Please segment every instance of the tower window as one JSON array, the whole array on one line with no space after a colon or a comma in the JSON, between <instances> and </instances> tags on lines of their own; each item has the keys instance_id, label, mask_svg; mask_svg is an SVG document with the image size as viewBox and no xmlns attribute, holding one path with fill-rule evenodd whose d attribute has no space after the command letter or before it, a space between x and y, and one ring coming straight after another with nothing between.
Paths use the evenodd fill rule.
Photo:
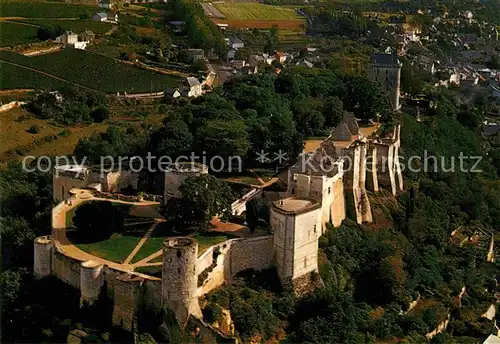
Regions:
<instances>
[{"instance_id":1,"label":"tower window","mask_svg":"<svg viewBox=\"0 0 500 344\"><path fill-rule=\"evenodd\" d=\"M316 225L314 225L314 233L316 233Z\"/></svg>"},{"instance_id":2,"label":"tower window","mask_svg":"<svg viewBox=\"0 0 500 344\"><path fill-rule=\"evenodd\" d=\"M328 187L328 194L332 193L331 192L331 187Z\"/></svg>"},{"instance_id":3,"label":"tower window","mask_svg":"<svg viewBox=\"0 0 500 344\"><path fill-rule=\"evenodd\" d=\"M308 267L307 266L307 257L305 257L304 260L304 268Z\"/></svg>"},{"instance_id":4,"label":"tower window","mask_svg":"<svg viewBox=\"0 0 500 344\"><path fill-rule=\"evenodd\" d=\"M180 258L181 256L181 251L177 251L177 258Z\"/></svg>"}]
</instances>

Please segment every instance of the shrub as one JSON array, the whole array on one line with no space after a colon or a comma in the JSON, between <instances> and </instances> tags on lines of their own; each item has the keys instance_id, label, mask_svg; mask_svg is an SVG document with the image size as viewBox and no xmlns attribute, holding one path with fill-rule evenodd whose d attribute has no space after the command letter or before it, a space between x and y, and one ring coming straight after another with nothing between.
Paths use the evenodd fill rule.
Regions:
<instances>
[{"instance_id":1,"label":"shrub","mask_svg":"<svg viewBox=\"0 0 500 344\"><path fill-rule=\"evenodd\" d=\"M222 315L222 308L217 304L212 302L207 305L202 311L204 320L205 320L209 323L213 323L219 320L221 315Z\"/></svg>"},{"instance_id":2,"label":"shrub","mask_svg":"<svg viewBox=\"0 0 500 344\"><path fill-rule=\"evenodd\" d=\"M91 113L91 116L94 121L95 122L100 123L109 118L109 112L108 108L102 106L97 108Z\"/></svg>"},{"instance_id":3,"label":"shrub","mask_svg":"<svg viewBox=\"0 0 500 344\"><path fill-rule=\"evenodd\" d=\"M40 132L40 126L36 124L34 125L33 125L27 129L27 132L32 134L36 134Z\"/></svg>"}]
</instances>

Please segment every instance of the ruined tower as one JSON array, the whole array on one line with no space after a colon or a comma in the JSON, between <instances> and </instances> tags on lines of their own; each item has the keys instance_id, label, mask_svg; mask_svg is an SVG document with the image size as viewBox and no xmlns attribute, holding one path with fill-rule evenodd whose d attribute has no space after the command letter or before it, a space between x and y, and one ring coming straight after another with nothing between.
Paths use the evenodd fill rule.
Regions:
<instances>
[{"instance_id":1,"label":"ruined tower","mask_svg":"<svg viewBox=\"0 0 500 344\"><path fill-rule=\"evenodd\" d=\"M380 83L384 91L388 94L392 109L396 111L400 109L401 107L399 100L400 94L400 83L402 63L401 63L396 55L388 54L375 54L371 56L371 66L370 71L373 78Z\"/></svg>"},{"instance_id":2,"label":"ruined tower","mask_svg":"<svg viewBox=\"0 0 500 344\"><path fill-rule=\"evenodd\" d=\"M178 321L182 324L186 322L190 314L201 316L201 311L198 303L197 292L197 280L196 265L198 253L198 244L196 240L188 237L175 237L164 240L163 247L162 291L163 308L173 311Z\"/></svg>"},{"instance_id":3,"label":"ruined tower","mask_svg":"<svg viewBox=\"0 0 500 344\"><path fill-rule=\"evenodd\" d=\"M202 174L208 174L208 167L202 164L191 162L187 162L183 163L178 163L173 165L165 172L164 191L164 202L166 203L169 199L176 198L181 196L179 189L180 187L188 177L194 176L198 176Z\"/></svg>"}]
</instances>

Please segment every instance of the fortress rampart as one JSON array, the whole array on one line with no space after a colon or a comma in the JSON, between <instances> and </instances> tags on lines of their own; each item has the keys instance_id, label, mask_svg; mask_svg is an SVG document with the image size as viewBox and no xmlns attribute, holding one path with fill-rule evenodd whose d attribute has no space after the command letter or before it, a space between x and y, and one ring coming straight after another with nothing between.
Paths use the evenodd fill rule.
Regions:
<instances>
[{"instance_id":1,"label":"fortress rampart","mask_svg":"<svg viewBox=\"0 0 500 344\"><path fill-rule=\"evenodd\" d=\"M144 310L158 316L168 310L173 311L179 323L185 324L190 316L202 318L198 299L221 285L232 283L237 274L248 269L261 270L275 266L282 285L300 295L323 283L318 273L318 242L329 221L336 227L348 216L360 223L372 222L372 213L367 191L377 192L382 187L389 188L394 195L404 187L399 162L400 126L396 126L386 137L371 136L364 138L352 114L346 114L334 133L313 153L304 155L288 170L288 187L286 195L270 205L270 223L271 235L249 238L232 239L210 247L198 257L198 243L190 237L166 238L162 248L162 278L133 272L131 268L93 256L74 247L66 238L66 213L84 201L105 200L111 194L83 189L64 189L74 184L65 181L68 175L53 183L65 199L52 210L52 236L40 237L34 241L34 276L39 279L52 275L81 291L81 306L93 305L104 294L113 300L113 324L128 330L134 329L134 318ZM180 186L189 175L207 173L206 169L188 170L178 169L167 172L165 182L171 189L165 196L165 200L176 195ZM99 186L107 191L135 183L133 174L118 175L110 173ZM133 197L108 200L137 206L152 205L158 206L158 202L136 202ZM74 178L76 184L92 182L91 174L84 171L83 178ZM149 209L144 216L157 217L155 209ZM64 173L75 173L75 167L65 169Z\"/></svg>"}]
</instances>

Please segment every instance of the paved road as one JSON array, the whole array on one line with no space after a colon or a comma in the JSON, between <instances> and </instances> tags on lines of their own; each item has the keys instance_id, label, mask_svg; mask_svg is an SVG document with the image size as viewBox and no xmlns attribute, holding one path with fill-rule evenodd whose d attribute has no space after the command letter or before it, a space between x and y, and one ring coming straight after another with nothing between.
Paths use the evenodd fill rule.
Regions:
<instances>
[{"instance_id":1,"label":"paved road","mask_svg":"<svg viewBox=\"0 0 500 344\"><path fill-rule=\"evenodd\" d=\"M206 15L209 17L221 18L225 18L225 17L213 4L209 3L201 3L202 6Z\"/></svg>"}]
</instances>

